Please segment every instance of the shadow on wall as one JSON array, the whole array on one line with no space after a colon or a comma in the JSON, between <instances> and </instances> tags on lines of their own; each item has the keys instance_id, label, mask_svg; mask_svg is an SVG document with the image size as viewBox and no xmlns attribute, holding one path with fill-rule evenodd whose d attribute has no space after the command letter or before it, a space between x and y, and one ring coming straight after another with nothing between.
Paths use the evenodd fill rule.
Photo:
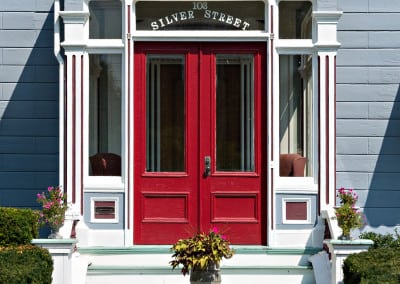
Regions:
<instances>
[{"instance_id":1,"label":"shadow on wall","mask_svg":"<svg viewBox=\"0 0 400 284\"><path fill-rule=\"evenodd\" d=\"M393 228L395 226L400 226L400 91L398 83L395 84L382 85L384 95L382 96L385 101L375 102L370 102L369 110L369 114L371 118L370 126L375 128L376 137L370 137L368 145L370 164L376 163L373 173L369 173L369 189L365 204L364 212L368 221L368 225L374 229L381 226Z\"/></svg>"},{"instance_id":2,"label":"shadow on wall","mask_svg":"<svg viewBox=\"0 0 400 284\"><path fill-rule=\"evenodd\" d=\"M58 185L58 64L54 55L53 46L54 31L53 26L53 0L35 1L6 1L0 7L0 64L0 206L25 207L37 208L36 194L46 190L49 185Z\"/></svg>"}]
</instances>

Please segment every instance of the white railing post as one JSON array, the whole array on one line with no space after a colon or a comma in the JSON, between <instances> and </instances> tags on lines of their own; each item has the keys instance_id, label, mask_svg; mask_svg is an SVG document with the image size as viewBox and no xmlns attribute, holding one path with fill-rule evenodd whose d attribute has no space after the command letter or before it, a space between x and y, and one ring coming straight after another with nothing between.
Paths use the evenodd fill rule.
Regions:
<instances>
[{"instance_id":1,"label":"white railing post","mask_svg":"<svg viewBox=\"0 0 400 284\"><path fill-rule=\"evenodd\" d=\"M331 257L332 264L331 266L332 270L331 276L332 284L343 284L343 268L342 270L344 260L351 254L355 253L359 253L365 251L367 251L369 247L373 245L373 241L365 239L359 239L355 240L326 240L324 243L328 246Z\"/></svg>"},{"instance_id":2,"label":"white railing post","mask_svg":"<svg viewBox=\"0 0 400 284\"><path fill-rule=\"evenodd\" d=\"M73 284L72 279L72 254L74 251L75 246L78 241L75 239L35 239L30 242L35 245L49 250L53 260L52 284Z\"/></svg>"}]
</instances>

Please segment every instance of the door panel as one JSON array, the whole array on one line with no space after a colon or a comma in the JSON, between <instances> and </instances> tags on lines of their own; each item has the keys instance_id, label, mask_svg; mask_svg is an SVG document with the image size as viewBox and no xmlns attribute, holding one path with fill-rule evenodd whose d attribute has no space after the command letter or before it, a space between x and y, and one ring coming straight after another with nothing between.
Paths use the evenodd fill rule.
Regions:
<instances>
[{"instance_id":1,"label":"door panel","mask_svg":"<svg viewBox=\"0 0 400 284\"><path fill-rule=\"evenodd\" d=\"M265 181L260 169L265 153L264 146L265 118L264 103L262 99L264 71L262 66L265 61L264 44L157 44L136 43L135 50L135 209L135 224L134 243L139 244L171 244L198 231L207 231L215 225L235 244L265 244Z\"/></svg>"},{"instance_id":2,"label":"door panel","mask_svg":"<svg viewBox=\"0 0 400 284\"><path fill-rule=\"evenodd\" d=\"M265 112L263 108L265 104L262 100L264 71L262 66L265 61L264 49L263 45L232 44L230 45L210 45L202 49L204 53L210 56L203 58L200 74L201 82L206 81L210 84L200 84L200 97L206 97L208 93L210 97L207 101L200 100L200 117L201 141L199 145L201 156L211 156L211 173L208 177L200 179L200 229L207 230L213 226L217 226L235 244L264 244L266 239L265 212L266 197L264 193L265 188L264 177L261 172L261 164L266 155L262 145L266 145L261 132L265 127ZM208 142L204 139L208 135Z\"/></svg>"}]
</instances>

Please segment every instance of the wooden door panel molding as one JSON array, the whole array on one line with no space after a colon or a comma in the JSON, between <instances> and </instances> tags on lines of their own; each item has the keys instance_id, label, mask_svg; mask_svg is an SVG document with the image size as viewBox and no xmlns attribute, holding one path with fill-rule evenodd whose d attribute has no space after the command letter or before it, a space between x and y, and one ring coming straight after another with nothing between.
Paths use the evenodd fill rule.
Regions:
<instances>
[{"instance_id":1,"label":"wooden door panel molding","mask_svg":"<svg viewBox=\"0 0 400 284\"><path fill-rule=\"evenodd\" d=\"M242 193L244 192L228 191L223 192L216 192L212 193L211 200L211 223L258 223L259 221L259 191L250 192Z\"/></svg>"},{"instance_id":2,"label":"wooden door panel molding","mask_svg":"<svg viewBox=\"0 0 400 284\"><path fill-rule=\"evenodd\" d=\"M189 197L190 193L174 192L168 191L164 192L158 191L160 192L142 192L142 203L144 204L141 218L143 223L189 223Z\"/></svg>"}]
</instances>

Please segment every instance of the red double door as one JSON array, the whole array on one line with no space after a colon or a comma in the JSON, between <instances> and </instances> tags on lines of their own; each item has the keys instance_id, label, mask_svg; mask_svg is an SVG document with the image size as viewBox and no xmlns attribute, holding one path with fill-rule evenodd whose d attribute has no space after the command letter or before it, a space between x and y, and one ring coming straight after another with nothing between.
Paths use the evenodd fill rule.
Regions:
<instances>
[{"instance_id":1,"label":"red double door","mask_svg":"<svg viewBox=\"0 0 400 284\"><path fill-rule=\"evenodd\" d=\"M216 226L234 244L264 244L266 240L266 158L265 71L265 45L256 43L251 44L231 43L227 44L215 43L136 43L134 61L135 106L134 127L134 244L170 244L200 231L205 232Z\"/></svg>"}]
</instances>

